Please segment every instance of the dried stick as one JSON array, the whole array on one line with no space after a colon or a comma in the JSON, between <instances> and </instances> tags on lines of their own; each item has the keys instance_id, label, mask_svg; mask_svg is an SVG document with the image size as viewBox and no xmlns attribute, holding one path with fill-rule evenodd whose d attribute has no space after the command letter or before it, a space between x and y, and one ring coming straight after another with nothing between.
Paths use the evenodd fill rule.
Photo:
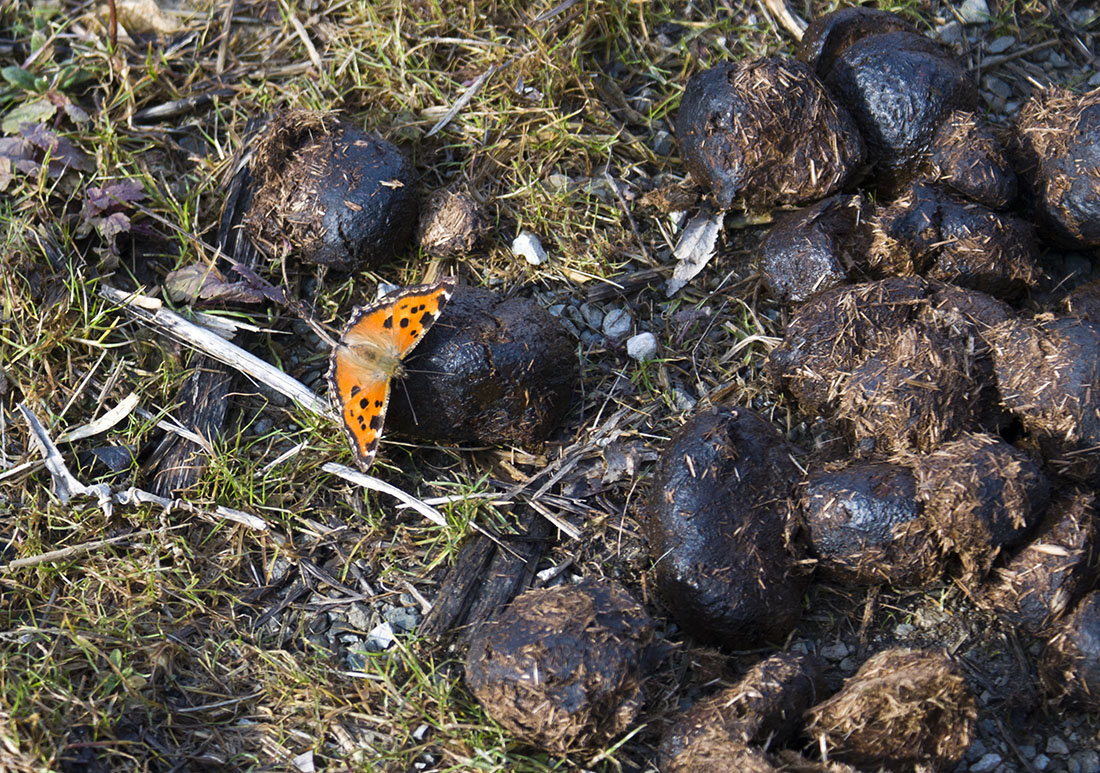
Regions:
<instances>
[{"instance_id":1,"label":"dried stick","mask_svg":"<svg viewBox=\"0 0 1100 773\"><path fill-rule=\"evenodd\" d=\"M104 285L98 290L101 296L125 308L127 312L157 329L164 334L177 340L283 394L296 403L316 414L332 420L336 419L330 403L281 370L211 332L186 320L168 309L157 299L126 292Z\"/></svg>"}]
</instances>

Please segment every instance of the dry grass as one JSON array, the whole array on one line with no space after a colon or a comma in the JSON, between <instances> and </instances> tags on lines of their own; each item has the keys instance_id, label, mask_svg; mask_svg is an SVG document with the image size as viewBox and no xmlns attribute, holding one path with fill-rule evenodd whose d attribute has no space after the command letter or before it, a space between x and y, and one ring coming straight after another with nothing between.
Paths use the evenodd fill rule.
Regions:
<instances>
[{"instance_id":1,"label":"dry grass","mask_svg":"<svg viewBox=\"0 0 1100 773\"><path fill-rule=\"evenodd\" d=\"M111 50L108 17L94 2L0 5L0 118L22 109L73 145L74 169L51 176L48 165L13 176L0 197L0 531L6 562L119 536L112 544L0 573L0 770L90 770L288 769L300 754L329 769L552 770L651 766L655 739L648 729L594 758L556 759L513 744L465 692L454 656L406 634L386 653L363 653L365 634L390 606L413 609L432 596L470 521L506 525L509 513L470 496L504 489L578 443L580 462L556 490L555 508L582 531L582 541L562 545L553 560L571 559L584 575L616 577L659 612L648 590L649 565L633 519L653 453L696 401L754 403L803 434L757 379L766 340L782 331L778 311L760 296L749 258L757 233L732 235L716 264L671 300L661 290L676 232L670 218L635 204L644 192L682 179L673 145L661 144L688 74L719 60L790 50L792 40L772 25L762 5L623 0L523 3L347 0L329 5L271 0L183 3L151 18L124 12L117 50ZM262 517L272 528L268 534L189 513L128 505L107 517L93 500L58 503L14 403L29 405L54 437L94 419L133 391L143 408L104 434L59 446L81 482L146 486L148 455L191 367L189 356L130 320L95 294L102 283L157 288L168 270L210 259L228 175L250 119L277 106L333 110L399 144L412 157L426 191L456 185L492 203L494 234L487 247L451 265L466 281L531 295L548 307L566 303L565 318L590 297L600 309L625 308L662 342L660 359L639 365L596 336L577 339L584 384L565 427L542 449L433 449L386 442L375 473L421 496L459 495L440 528L320 472L321 463L349 456L336 428L281 404L253 384L236 385L227 429L205 474L185 498L199 507L228 506ZM420 280L427 264L412 248L377 273L340 280L294 264L268 267L334 328L381 278L402 284ZM275 309L251 312L251 322L274 333L254 336L251 349L319 390L328 352L306 348L294 318ZM639 461L633 475L602 485L603 456L588 439L620 410L618 448ZM108 213L87 210L93 189L133 181L145 198L117 208L133 227L113 238ZM552 259L535 269L512 256L507 245L521 227L539 233ZM133 448L137 462L117 474L84 467L82 452L109 446ZM219 96L169 120L140 125L136 111L215 91ZM675 704L673 676L667 676L645 719ZM436 122L487 72L465 107L434 135ZM652 284L620 296L614 287L656 267ZM1002 13L1005 26L1040 11L1016 4ZM926 20L924 2L899 9ZM291 460L268 467L280 454L300 446ZM125 35L143 22L161 31Z\"/></svg>"}]
</instances>

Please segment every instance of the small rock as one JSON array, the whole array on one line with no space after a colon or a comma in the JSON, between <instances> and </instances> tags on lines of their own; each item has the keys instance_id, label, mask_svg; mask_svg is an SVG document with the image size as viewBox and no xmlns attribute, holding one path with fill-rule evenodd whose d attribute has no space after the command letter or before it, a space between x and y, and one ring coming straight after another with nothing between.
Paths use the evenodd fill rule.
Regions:
<instances>
[{"instance_id":1,"label":"small rock","mask_svg":"<svg viewBox=\"0 0 1100 773\"><path fill-rule=\"evenodd\" d=\"M560 317L564 311L566 307L564 303L560 303L549 306L547 310L552 316L556 317Z\"/></svg>"},{"instance_id":2,"label":"small rock","mask_svg":"<svg viewBox=\"0 0 1100 773\"><path fill-rule=\"evenodd\" d=\"M1079 773L1100 773L1100 754L1095 750L1086 750L1077 753L1071 757L1069 763L1071 767L1075 761L1077 764Z\"/></svg>"},{"instance_id":3,"label":"small rock","mask_svg":"<svg viewBox=\"0 0 1100 773\"><path fill-rule=\"evenodd\" d=\"M273 422L267 418L260 418L254 423L252 430L254 435L261 436L268 434L274 427Z\"/></svg>"},{"instance_id":4,"label":"small rock","mask_svg":"<svg viewBox=\"0 0 1100 773\"><path fill-rule=\"evenodd\" d=\"M842 642L836 642L836 643L822 647L820 651L820 655L827 660L834 661L839 661L846 657L849 653L849 648Z\"/></svg>"},{"instance_id":5,"label":"small rock","mask_svg":"<svg viewBox=\"0 0 1100 773\"><path fill-rule=\"evenodd\" d=\"M966 752L966 758L973 761L985 756L987 752L987 748L983 741L979 738L974 740L973 742Z\"/></svg>"},{"instance_id":6,"label":"small rock","mask_svg":"<svg viewBox=\"0 0 1100 773\"><path fill-rule=\"evenodd\" d=\"M1007 100L1012 94L1011 89L1008 84L999 78L992 76L986 76L983 80L983 87L1000 99Z\"/></svg>"},{"instance_id":7,"label":"small rock","mask_svg":"<svg viewBox=\"0 0 1100 773\"><path fill-rule=\"evenodd\" d=\"M913 625L907 623L903 623L895 626L895 636L902 639L912 635L916 630Z\"/></svg>"},{"instance_id":8,"label":"small rock","mask_svg":"<svg viewBox=\"0 0 1100 773\"><path fill-rule=\"evenodd\" d=\"M395 629L408 632L415 630L420 620L420 616L418 612L415 608L405 607L394 607L383 611L382 615L383 619Z\"/></svg>"},{"instance_id":9,"label":"small rock","mask_svg":"<svg viewBox=\"0 0 1100 773\"><path fill-rule=\"evenodd\" d=\"M673 404L676 409L680 411L689 412L695 409L697 401L684 391L678 388L673 388Z\"/></svg>"},{"instance_id":10,"label":"small rock","mask_svg":"<svg viewBox=\"0 0 1100 773\"><path fill-rule=\"evenodd\" d=\"M391 626L388 622L383 622L370 631L365 643L365 649L369 652L381 652L386 650L393 645L395 639L393 630Z\"/></svg>"},{"instance_id":11,"label":"small rock","mask_svg":"<svg viewBox=\"0 0 1100 773\"><path fill-rule=\"evenodd\" d=\"M580 307L580 311L583 319L586 324L596 330L600 329L604 318L604 314L601 310L589 303L583 303Z\"/></svg>"},{"instance_id":12,"label":"small rock","mask_svg":"<svg viewBox=\"0 0 1100 773\"><path fill-rule=\"evenodd\" d=\"M1035 758L1037 751L1035 746L1026 744L1018 746L1018 751L1020 755L1029 760Z\"/></svg>"},{"instance_id":13,"label":"small rock","mask_svg":"<svg viewBox=\"0 0 1100 773\"><path fill-rule=\"evenodd\" d=\"M1065 755L1069 753L1068 747L1065 741L1061 738L1057 736L1053 736L1048 739L1046 747L1046 752L1051 755Z\"/></svg>"},{"instance_id":14,"label":"small rock","mask_svg":"<svg viewBox=\"0 0 1100 773\"><path fill-rule=\"evenodd\" d=\"M990 13L986 0L965 0L959 10L960 15L966 24L977 24L989 21Z\"/></svg>"},{"instance_id":15,"label":"small rock","mask_svg":"<svg viewBox=\"0 0 1100 773\"><path fill-rule=\"evenodd\" d=\"M948 46L963 46L965 42L962 26L958 21L953 20L936 28L935 32L938 39L944 44Z\"/></svg>"},{"instance_id":16,"label":"small rock","mask_svg":"<svg viewBox=\"0 0 1100 773\"><path fill-rule=\"evenodd\" d=\"M627 352L630 357L640 362L654 358L657 353L657 342L655 337L652 333L644 332L635 335L628 339L626 343Z\"/></svg>"},{"instance_id":17,"label":"small rock","mask_svg":"<svg viewBox=\"0 0 1100 773\"><path fill-rule=\"evenodd\" d=\"M1100 71L1098 71L1092 75L1088 81L1088 85L1091 87L1096 87L1100 86Z\"/></svg>"},{"instance_id":18,"label":"small rock","mask_svg":"<svg viewBox=\"0 0 1100 773\"><path fill-rule=\"evenodd\" d=\"M566 191L571 184L571 179L566 175L559 173L555 173L547 176L547 183L549 187L560 192Z\"/></svg>"},{"instance_id":19,"label":"small rock","mask_svg":"<svg viewBox=\"0 0 1100 773\"><path fill-rule=\"evenodd\" d=\"M530 231L524 230L512 241L511 249L517 256L522 257L531 265L537 266L545 262L549 258L538 237Z\"/></svg>"},{"instance_id":20,"label":"small rock","mask_svg":"<svg viewBox=\"0 0 1100 773\"><path fill-rule=\"evenodd\" d=\"M629 334L632 326L632 319L630 314L624 309L613 309L604 316L602 325L603 331L608 338L615 339L623 339Z\"/></svg>"},{"instance_id":21,"label":"small rock","mask_svg":"<svg viewBox=\"0 0 1100 773\"><path fill-rule=\"evenodd\" d=\"M1044 754L1039 754L1031 761L1034 768L1039 771L1043 771L1047 769L1051 762L1051 758Z\"/></svg>"},{"instance_id":22,"label":"small rock","mask_svg":"<svg viewBox=\"0 0 1100 773\"><path fill-rule=\"evenodd\" d=\"M987 773L995 769L1002 761L1002 755L995 753L988 753L970 767L970 773Z\"/></svg>"},{"instance_id":23,"label":"small rock","mask_svg":"<svg viewBox=\"0 0 1100 773\"><path fill-rule=\"evenodd\" d=\"M989 44L987 51L991 54L999 54L1003 53L1016 43L1015 37L1006 35L997 38Z\"/></svg>"},{"instance_id":24,"label":"small rock","mask_svg":"<svg viewBox=\"0 0 1100 773\"><path fill-rule=\"evenodd\" d=\"M592 346L594 347L599 346L603 343L603 339L599 334L589 330L583 330L579 335L581 342L588 346Z\"/></svg>"},{"instance_id":25,"label":"small rock","mask_svg":"<svg viewBox=\"0 0 1100 773\"><path fill-rule=\"evenodd\" d=\"M674 148L674 144L672 136L669 132L661 130L656 133L651 143L651 147L655 154L662 156L666 156L671 154Z\"/></svg>"},{"instance_id":26,"label":"small rock","mask_svg":"<svg viewBox=\"0 0 1100 773\"><path fill-rule=\"evenodd\" d=\"M350 605L346 611L348 625L357 630L364 631L368 631L371 623L371 615L369 610L363 603L355 602Z\"/></svg>"}]
</instances>

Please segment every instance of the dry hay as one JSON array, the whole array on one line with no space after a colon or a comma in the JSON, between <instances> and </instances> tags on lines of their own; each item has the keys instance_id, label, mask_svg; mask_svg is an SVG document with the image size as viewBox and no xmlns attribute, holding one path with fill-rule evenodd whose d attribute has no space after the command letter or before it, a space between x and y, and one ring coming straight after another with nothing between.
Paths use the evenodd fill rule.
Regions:
<instances>
[{"instance_id":1,"label":"dry hay","mask_svg":"<svg viewBox=\"0 0 1100 773\"><path fill-rule=\"evenodd\" d=\"M1083 489L1069 488L1058 493L1029 543L1009 557L1002 566L994 569L993 575L982 590L981 600L1009 623L1030 634L1038 636L1075 604L1084 591L1095 583L1100 551L1094 493Z\"/></svg>"},{"instance_id":2,"label":"dry hay","mask_svg":"<svg viewBox=\"0 0 1100 773\"><path fill-rule=\"evenodd\" d=\"M845 380L836 415L849 435L853 447L863 454L886 453L909 450L930 451L977 423L979 386L970 374L972 354L958 340L947 337L934 328L915 323L907 326L864 359Z\"/></svg>"},{"instance_id":3,"label":"dry hay","mask_svg":"<svg viewBox=\"0 0 1100 773\"><path fill-rule=\"evenodd\" d=\"M829 758L844 761L863 768L883 767L889 770L910 770L915 766L925 764L937 769L948 769L962 758L973 737L977 715L977 705L959 668L940 652L892 649L878 653L865 662L836 695L812 708L809 713L808 734L822 745Z\"/></svg>"},{"instance_id":4,"label":"dry hay","mask_svg":"<svg viewBox=\"0 0 1100 773\"><path fill-rule=\"evenodd\" d=\"M1100 246L1100 88L1081 95L1058 86L1037 90L1021 109L1016 122L1012 152L1025 187L1033 197L1032 205L1037 222L1052 236L1070 247L1083 248Z\"/></svg>"},{"instance_id":5,"label":"dry hay","mask_svg":"<svg viewBox=\"0 0 1100 773\"><path fill-rule=\"evenodd\" d=\"M748 671L739 683L698 702L680 715L664 733L659 749L658 765L664 771L684 751L694 746L731 742L749 745L782 745L800 730L803 713L818 700L824 689L820 664L812 656L781 652L763 660Z\"/></svg>"},{"instance_id":6,"label":"dry hay","mask_svg":"<svg viewBox=\"0 0 1100 773\"><path fill-rule=\"evenodd\" d=\"M519 739L558 754L600 746L629 728L641 704L647 652L653 640L654 624L642 607L620 588L606 581L584 580L572 585L530 590L520 595L492 622L474 635L466 659L466 683L488 714Z\"/></svg>"},{"instance_id":7,"label":"dry hay","mask_svg":"<svg viewBox=\"0 0 1100 773\"><path fill-rule=\"evenodd\" d=\"M997 381L1004 405L1016 415L1037 443L1048 464L1058 473L1081 481L1095 482L1100 474L1100 460L1096 451L1100 448L1100 326L1085 320L1044 315L1032 320L1010 320L996 326L989 333Z\"/></svg>"},{"instance_id":8,"label":"dry hay","mask_svg":"<svg viewBox=\"0 0 1100 773\"><path fill-rule=\"evenodd\" d=\"M918 496L925 502L925 513L936 530L945 549L952 551L959 557L964 571L963 582L971 584L982 579L1002 549L1017 544L1026 536L1027 530L1041 518L1049 502L1050 484L1036 459L995 436L979 433L970 433L944 444L929 454L908 458L916 473Z\"/></svg>"}]
</instances>

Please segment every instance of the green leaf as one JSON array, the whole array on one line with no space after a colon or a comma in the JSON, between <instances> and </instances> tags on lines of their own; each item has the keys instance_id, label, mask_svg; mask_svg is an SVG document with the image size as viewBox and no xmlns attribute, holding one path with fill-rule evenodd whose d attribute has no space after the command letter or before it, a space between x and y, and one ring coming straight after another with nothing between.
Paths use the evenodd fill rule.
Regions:
<instances>
[{"instance_id":1,"label":"green leaf","mask_svg":"<svg viewBox=\"0 0 1100 773\"><path fill-rule=\"evenodd\" d=\"M0 70L0 75L11 84L19 88L29 91L35 91L35 77L28 71L20 67L12 65L5 67Z\"/></svg>"},{"instance_id":2,"label":"green leaf","mask_svg":"<svg viewBox=\"0 0 1100 773\"><path fill-rule=\"evenodd\" d=\"M21 125L25 123L39 124L52 118L56 112L56 106L47 99L38 99L19 105L5 115L3 121L0 125L0 131L6 134L14 134L18 132Z\"/></svg>"}]
</instances>

